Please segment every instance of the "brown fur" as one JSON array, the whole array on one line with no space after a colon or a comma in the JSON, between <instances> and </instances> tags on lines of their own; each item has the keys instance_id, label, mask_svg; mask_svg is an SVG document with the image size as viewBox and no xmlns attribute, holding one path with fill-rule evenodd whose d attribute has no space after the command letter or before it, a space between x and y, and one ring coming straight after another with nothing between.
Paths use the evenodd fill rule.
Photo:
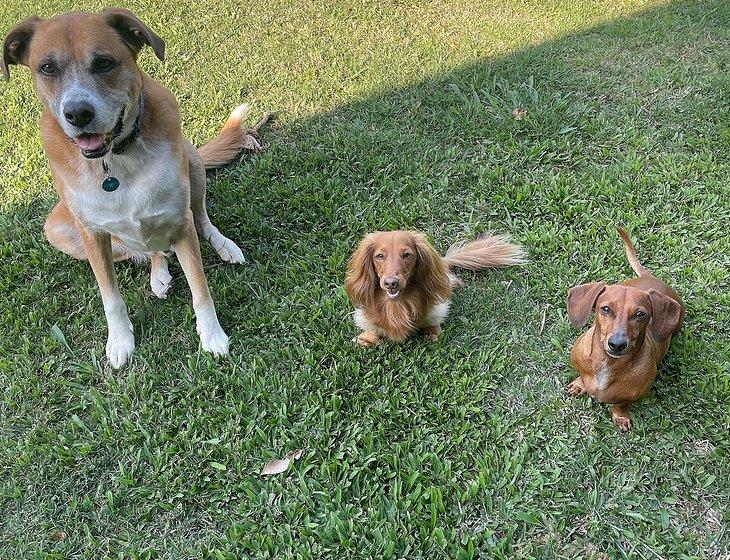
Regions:
<instances>
[{"instance_id":1,"label":"brown fur","mask_svg":"<svg viewBox=\"0 0 730 560\"><path fill-rule=\"evenodd\" d=\"M617 285L607 285L603 282L587 284L571 288L568 298L568 311L572 324L577 327L585 325L592 311L596 312L594 325L577 340L571 352L571 363L580 374L568 387L568 392L572 397L588 393L599 401L614 404L612 416L615 424L623 431L631 430L629 407L647 394L656 376L658 364L666 354L671 338L681 327L684 315L683 303L676 291L650 273L637 259L633 245L627 235L621 228L617 228L624 242L629 263L639 276ZM609 342L614 335L626 342L626 348L618 354L613 351Z\"/></svg>"},{"instance_id":2,"label":"brown fur","mask_svg":"<svg viewBox=\"0 0 730 560\"><path fill-rule=\"evenodd\" d=\"M366 346L375 346L383 336L400 343L418 329L423 329L428 340L434 340L441 331L440 325L444 317L433 319L431 314L439 304L449 304L455 279L450 273L451 266L478 270L492 266L508 266L524 262L524 253L521 248L508 243L505 236L488 237L470 243L452 246L445 259L439 255L423 233L410 231L373 232L363 239L349 261L345 284L347 294L371 328L365 330L358 338L359 343ZM388 283L397 281L397 289L390 289Z\"/></svg>"}]
</instances>

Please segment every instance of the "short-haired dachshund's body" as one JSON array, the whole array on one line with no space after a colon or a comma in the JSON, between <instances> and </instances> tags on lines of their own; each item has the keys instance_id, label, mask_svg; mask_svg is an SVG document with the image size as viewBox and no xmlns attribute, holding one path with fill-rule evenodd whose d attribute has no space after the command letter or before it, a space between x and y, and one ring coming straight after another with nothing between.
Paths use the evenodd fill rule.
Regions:
<instances>
[{"instance_id":1,"label":"short-haired dachshund's body","mask_svg":"<svg viewBox=\"0 0 730 560\"><path fill-rule=\"evenodd\" d=\"M675 290L654 276L640 264L628 235L622 229L617 228L625 244L629 262L638 276L617 285L607 285L603 282L580 285L569 290L568 310L571 321L575 327L584 326L595 308L596 320L590 329L578 338L570 354L572 366L581 374L568 386L568 392L572 397L588 393L599 401L613 404L612 418L621 431L631 430L629 406L640 400L649 392L657 373L657 366L667 352L671 338L681 327L684 315L683 302Z\"/></svg>"}]
</instances>

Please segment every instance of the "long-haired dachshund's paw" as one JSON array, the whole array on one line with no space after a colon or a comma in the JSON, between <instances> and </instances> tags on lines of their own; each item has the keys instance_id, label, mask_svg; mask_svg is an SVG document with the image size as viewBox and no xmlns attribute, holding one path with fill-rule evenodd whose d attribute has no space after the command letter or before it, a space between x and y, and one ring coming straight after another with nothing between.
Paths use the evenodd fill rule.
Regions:
<instances>
[{"instance_id":1,"label":"long-haired dachshund's paw","mask_svg":"<svg viewBox=\"0 0 730 560\"><path fill-rule=\"evenodd\" d=\"M363 332L357 337L354 340L358 345L370 348L374 347L378 345L380 341L380 337L376 334L367 332Z\"/></svg>"},{"instance_id":2,"label":"long-haired dachshund's paw","mask_svg":"<svg viewBox=\"0 0 730 560\"><path fill-rule=\"evenodd\" d=\"M569 396L574 397L578 397L583 395L587 392L580 378L577 378L566 387L566 391Z\"/></svg>"}]
</instances>

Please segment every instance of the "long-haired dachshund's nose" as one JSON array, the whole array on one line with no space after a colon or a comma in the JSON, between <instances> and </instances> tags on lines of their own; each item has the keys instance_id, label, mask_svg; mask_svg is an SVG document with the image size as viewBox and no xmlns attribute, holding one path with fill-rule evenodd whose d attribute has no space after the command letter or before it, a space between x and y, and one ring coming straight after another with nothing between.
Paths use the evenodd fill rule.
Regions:
<instances>
[{"instance_id":1,"label":"long-haired dachshund's nose","mask_svg":"<svg viewBox=\"0 0 730 560\"><path fill-rule=\"evenodd\" d=\"M628 342L625 336L621 335L612 335L608 340L608 345L611 350L616 353L619 354L626 350Z\"/></svg>"},{"instance_id":2,"label":"long-haired dachshund's nose","mask_svg":"<svg viewBox=\"0 0 730 560\"><path fill-rule=\"evenodd\" d=\"M387 277L383 279L384 286L385 284L386 289L390 290L394 290L398 288L399 282L398 278L394 277Z\"/></svg>"},{"instance_id":3,"label":"long-haired dachshund's nose","mask_svg":"<svg viewBox=\"0 0 730 560\"><path fill-rule=\"evenodd\" d=\"M93 106L89 103L85 101L72 101L65 104L64 111L64 116L68 122L74 126L81 128L90 123L95 118L95 111Z\"/></svg>"}]
</instances>

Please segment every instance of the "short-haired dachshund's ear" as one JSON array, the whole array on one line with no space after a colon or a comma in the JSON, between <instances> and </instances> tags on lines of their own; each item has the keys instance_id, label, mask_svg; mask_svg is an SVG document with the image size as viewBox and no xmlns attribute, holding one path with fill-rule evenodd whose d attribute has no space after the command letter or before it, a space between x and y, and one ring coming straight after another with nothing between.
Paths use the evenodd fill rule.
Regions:
<instances>
[{"instance_id":1,"label":"short-haired dachshund's ear","mask_svg":"<svg viewBox=\"0 0 730 560\"><path fill-rule=\"evenodd\" d=\"M575 327L582 327L587 323L599 295L606 287L606 282L595 282L581 285L571 288L568 293L568 303L567 305L568 313L571 323Z\"/></svg>"},{"instance_id":2,"label":"short-haired dachshund's ear","mask_svg":"<svg viewBox=\"0 0 730 560\"><path fill-rule=\"evenodd\" d=\"M652 316L649 328L653 339L658 342L664 341L676 330L680 323L681 319L681 306L677 301L653 289L647 291L652 307Z\"/></svg>"},{"instance_id":3,"label":"short-haired dachshund's ear","mask_svg":"<svg viewBox=\"0 0 730 560\"><path fill-rule=\"evenodd\" d=\"M116 31L133 52L135 57L145 45L151 46L155 54L159 60L164 61L165 51L165 42L156 34L151 30L129 10L120 8L113 8L102 12L101 15L108 25Z\"/></svg>"},{"instance_id":4,"label":"short-haired dachshund's ear","mask_svg":"<svg viewBox=\"0 0 730 560\"><path fill-rule=\"evenodd\" d=\"M5 39L3 47L2 66L3 74L6 81L10 79L9 66L11 65L18 64L27 66L28 62L29 48L38 23L43 20L37 17L32 17L20 23L14 28L10 32Z\"/></svg>"},{"instance_id":5,"label":"short-haired dachshund's ear","mask_svg":"<svg viewBox=\"0 0 730 560\"><path fill-rule=\"evenodd\" d=\"M368 235L362 240L358 247L349 259L345 282L345 290L353 304L360 307L368 307L372 302L376 292L378 281L377 274L372 260L373 256L374 246L372 235Z\"/></svg>"}]
</instances>

